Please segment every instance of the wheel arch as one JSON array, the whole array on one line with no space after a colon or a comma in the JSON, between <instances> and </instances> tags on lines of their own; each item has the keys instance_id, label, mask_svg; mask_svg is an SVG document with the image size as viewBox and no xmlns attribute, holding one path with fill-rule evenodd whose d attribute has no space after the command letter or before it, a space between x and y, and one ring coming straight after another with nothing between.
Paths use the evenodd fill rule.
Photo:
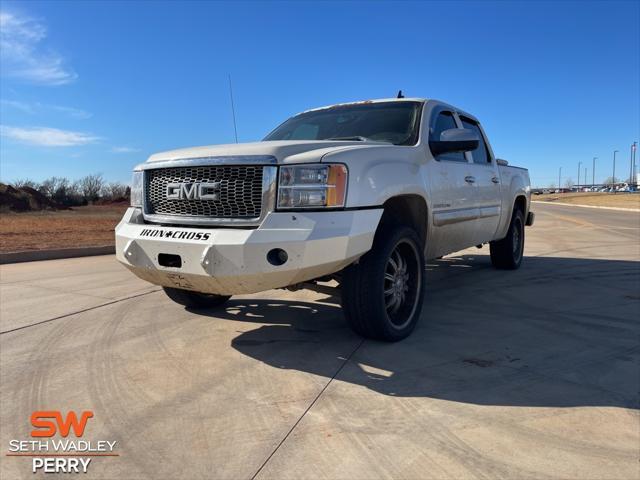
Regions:
<instances>
[{"instance_id":1,"label":"wheel arch","mask_svg":"<svg viewBox=\"0 0 640 480\"><path fill-rule=\"evenodd\" d=\"M511 213L513 216L513 212L517 209L520 209L525 217L527 213L527 199L525 195L523 194L518 194L515 199L514 202L512 209L512 213Z\"/></svg>"},{"instance_id":2,"label":"wheel arch","mask_svg":"<svg viewBox=\"0 0 640 480\"><path fill-rule=\"evenodd\" d=\"M427 242L428 228L428 208L426 200L421 195L415 194L404 194L388 198L383 204L383 213L376 231L377 236L384 228L394 224L407 225L415 230L424 248Z\"/></svg>"}]
</instances>

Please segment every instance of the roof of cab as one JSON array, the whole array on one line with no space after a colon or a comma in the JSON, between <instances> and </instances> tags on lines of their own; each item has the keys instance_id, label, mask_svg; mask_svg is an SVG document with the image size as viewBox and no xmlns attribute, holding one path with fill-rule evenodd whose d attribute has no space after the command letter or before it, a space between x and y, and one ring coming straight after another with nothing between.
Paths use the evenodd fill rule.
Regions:
<instances>
[{"instance_id":1,"label":"roof of cab","mask_svg":"<svg viewBox=\"0 0 640 480\"><path fill-rule=\"evenodd\" d=\"M425 104L429 102L432 102L446 108L448 108L475 121L480 123L477 117L459 108L440 100L415 97L406 97L404 98L391 98L375 99L360 101L341 103L306 110L293 116L295 116L310 112L339 107L354 105L378 103L391 102L420 102Z\"/></svg>"},{"instance_id":2,"label":"roof of cab","mask_svg":"<svg viewBox=\"0 0 640 480\"><path fill-rule=\"evenodd\" d=\"M342 103L324 106L306 110L297 114L298 115L309 112L333 108L338 107L342 107L352 105L356 105L376 103L393 102L420 102L424 103L428 101L427 99L423 98L416 98L392 98L374 99L359 101Z\"/></svg>"}]
</instances>

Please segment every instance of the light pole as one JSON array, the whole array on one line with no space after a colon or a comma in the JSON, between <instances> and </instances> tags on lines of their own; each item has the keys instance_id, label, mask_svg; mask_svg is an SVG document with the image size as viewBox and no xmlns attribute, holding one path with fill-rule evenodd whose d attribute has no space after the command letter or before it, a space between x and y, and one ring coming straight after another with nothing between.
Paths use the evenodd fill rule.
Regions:
<instances>
[{"instance_id":1,"label":"light pole","mask_svg":"<svg viewBox=\"0 0 640 480\"><path fill-rule=\"evenodd\" d=\"M619 150L614 150L613 155L613 168L612 185L614 193L616 192L615 187L615 170L616 154L618 151Z\"/></svg>"},{"instance_id":2,"label":"light pole","mask_svg":"<svg viewBox=\"0 0 640 480\"><path fill-rule=\"evenodd\" d=\"M580 177L581 163L583 162L579 162L578 165L578 174L576 187L578 187L575 189L579 190L580 181Z\"/></svg>"},{"instance_id":3,"label":"light pole","mask_svg":"<svg viewBox=\"0 0 640 480\"><path fill-rule=\"evenodd\" d=\"M633 186L633 145L631 145L631 149L629 153L629 186L630 188L632 184Z\"/></svg>"},{"instance_id":4,"label":"light pole","mask_svg":"<svg viewBox=\"0 0 640 480\"><path fill-rule=\"evenodd\" d=\"M561 193L562 192L561 181L561 175L562 167L559 167L558 182L558 189Z\"/></svg>"},{"instance_id":5,"label":"light pole","mask_svg":"<svg viewBox=\"0 0 640 480\"><path fill-rule=\"evenodd\" d=\"M637 187L637 183L636 168L636 158L637 142L634 142L632 146L632 166L633 164L632 171L632 181L634 186Z\"/></svg>"},{"instance_id":6,"label":"light pole","mask_svg":"<svg viewBox=\"0 0 640 480\"><path fill-rule=\"evenodd\" d=\"M593 157L592 174L592 186L596 185L595 184L595 162L598 157Z\"/></svg>"},{"instance_id":7,"label":"light pole","mask_svg":"<svg viewBox=\"0 0 640 480\"><path fill-rule=\"evenodd\" d=\"M630 157L630 161L631 165L630 169L629 186L635 185L637 184L635 176L635 156L636 146L637 142L633 142L631 146Z\"/></svg>"}]
</instances>

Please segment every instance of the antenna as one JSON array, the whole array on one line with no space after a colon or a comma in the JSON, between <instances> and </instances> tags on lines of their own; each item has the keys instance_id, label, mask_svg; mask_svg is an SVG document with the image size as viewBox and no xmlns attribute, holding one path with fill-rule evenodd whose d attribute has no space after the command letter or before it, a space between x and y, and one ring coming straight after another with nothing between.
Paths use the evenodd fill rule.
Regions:
<instances>
[{"instance_id":1,"label":"antenna","mask_svg":"<svg viewBox=\"0 0 640 480\"><path fill-rule=\"evenodd\" d=\"M238 139L236 121L234 102L233 95L232 84L231 80L231 76L229 73L228 77L229 83L229 89L231 104L233 122L235 138L235 143L238 143Z\"/></svg>"},{"instance_id":2,"label":"antenna","mask_svg":"<svg viewBox=\"0 0 640 480\"><path fill-rule=\"evenodd\" d=\"M401 99L401 98L405 98L402 92L402 90L399 90L396 98Z\"/></svg>"}]
</instances>

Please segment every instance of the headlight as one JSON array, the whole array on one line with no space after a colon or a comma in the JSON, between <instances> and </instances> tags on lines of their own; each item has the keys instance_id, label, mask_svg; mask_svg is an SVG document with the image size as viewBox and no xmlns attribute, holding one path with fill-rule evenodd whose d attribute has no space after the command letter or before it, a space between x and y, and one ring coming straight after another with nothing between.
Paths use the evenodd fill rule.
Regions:
<instances>
[{"instance_id":1,"label":"headlight","mask_svg":"<svg viewBox=\"0 0 640 480\"><path fill-rule=\"evenodd\" d=\"M134 171L132 178L130 196L130 205L134 207L142 207L143 201L143 171Z\"/></svg>"},{"instance_id":2,"label":"headlight","mask_svg":"<svg viewBox=\"0 0 640 480\"><path fill-rule=\"evenodd\" d=\"M280 167L280 171L278 187L278 208L296 208L343 207L345 204L348 172L345 165L337 164L324 164L320 165L297 165Z\"/></svg>"}]
</instances>

